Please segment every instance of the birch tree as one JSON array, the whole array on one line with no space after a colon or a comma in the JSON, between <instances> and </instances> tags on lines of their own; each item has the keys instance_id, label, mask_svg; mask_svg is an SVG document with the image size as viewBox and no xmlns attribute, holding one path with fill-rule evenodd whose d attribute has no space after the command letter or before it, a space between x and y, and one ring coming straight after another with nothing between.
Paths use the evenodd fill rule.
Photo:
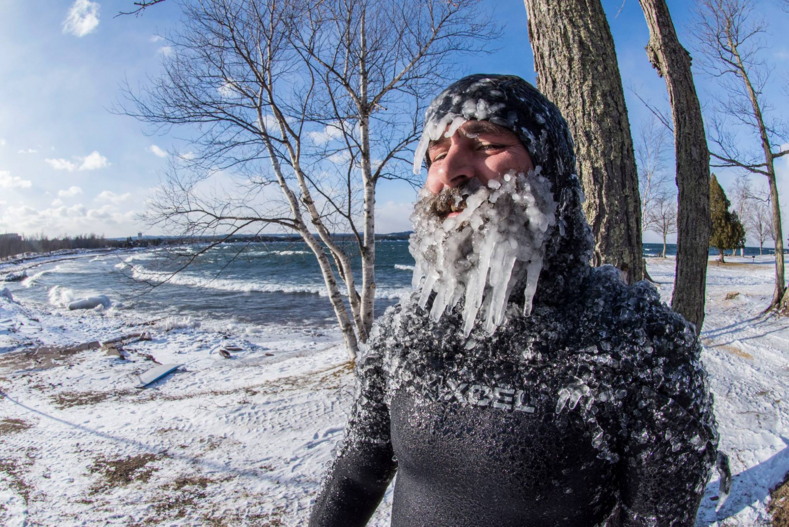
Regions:
<instances>
[{"instance_id":1,"label":"birch tree","mask_svg":"<svg viewBox=\"0 0 789 527\"><path fill-rule=\"evenodd\" d=\"M638 179L628 116L612 35L600 0L525 0L528 22L529 39L534 53L538 88L558 106L568 123L574 139L579 172L586 197L584 210L595 237L594 265L609 263L619 268L628 284L642 279L643 267L641 229L641 214L638 191Z\"/></svg>"},{"instance_id":2,"label":"birch tree","mask_svg":"<svg viewBox=\"0 0 789 527\"><path fill-rule=\"evenodd\" d=\"M676 178L678 189L678 223L676 276L672 299L672 307L695 325L697 332L701 331L704 318L704 311L708 252L710 207L709 202L709 156L701 110L691 69L691 57L679 41L665 0L639 0L650 31L650 39L646 48L648 58L659 75L665 79L672 110L676 165Z\"/></svg>"},{"instance_id":3,"label":"birch tree","mask_svg":"<svg viewBox=\"0 0 789 527\"><path fill-rule=\"evenodd\" d=\"M297 232L315 256L351 359L355 358L359 344L367 339L374 315L375 276L375 189L380 180L408 178L408 160L420 130L421 106L451 68L453 53L478 51L492 35L490 23L477 9L477 1L326 0L318 3L300 0L204 0L184 4L184 27L169 39L173 54L165 58L163 75L139 93L127 88L123 112L160 127L188 127L195 158L178 160L149 208L150 221L185 234L228 234L274 228ZM354 255L361 257L361 281L351 266ZM350 233L352 248L338 241L336 233Z\"/></svg>"},{"instance_id":4,"label":"birch tree","mask_svg":"<svg viewBox=\"0 0 789 527\"><path fill-rule=\"evenodd\" d=\"M770 108L765 99L764 90L770 78L771 68L761 57L762 39L767 29L765 22L756 16L752 0L699 0L696 16L696 31L704 71L715 79L723 94L717 101L716 115L712 120L712 156L715 160L712 166L734 168L766 177L769 189L773 227L775 234L775 288L768 310L773 309L789 315L789 297L785 285L782 225L775 166L776 159L789 153L789 149L776 148L784 139L776 124L770 121L768 113ZM755 146L752 150L745 148L738 131L754 140Z\"/></svg>"}]
</instances>

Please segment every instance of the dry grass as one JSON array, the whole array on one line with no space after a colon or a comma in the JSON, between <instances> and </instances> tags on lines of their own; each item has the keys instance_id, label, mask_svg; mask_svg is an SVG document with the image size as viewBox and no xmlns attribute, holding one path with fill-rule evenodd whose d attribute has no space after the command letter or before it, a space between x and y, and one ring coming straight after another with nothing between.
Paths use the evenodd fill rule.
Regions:
<instances>
[{"instance_id":1,"label":"dry grass","mask_svg":"<svg viewBox=\"0 0 789 527\"><path fill-rule=\"evenodd\" d=\"M752 355L746 352L735 346L731 345L720 345L719 347L732 354L741 358L749 360L753 360L754 358Z\"/></svg>"},{"instance_id":2,"label":"dry grass","mask_svg":"<svg viewBox=\"0 0 789 527\"><path fill-rule=\"evenodd\" d=\"M34 426L20 419L5 418L0 420L0 436L2 436L10 434L24 431Z\"/></svg>"},{"instance_id":3,"label":"dry grass","mask_svg":"<svg viewBox=\"0 0 789 527\"><path fill-rule=\"evenodd\" d=\"M789 472L785 477L783 483L771 491L771 498L768 504L767 509L772 517L772 523L773 527L789 527Z\"/></svg>"},{"instance_id":4,"label":"dry grass","mask_svg":"<svg viewBox=\"0 0 789 527\"><path fill-rule=\"evenodd\" d=\"M114 460L108 460L104 458L99 458L95 460L93 466L88 469L90 473L99 473L103 478L93 486L92 493L100 492L106 489L120 486L124 486L137 481L147 483L151 476L157 469L153 467L149 467L148 464L163 458L164 456L160 454L147 453Z\"/></svg>"},{"instance_id":5,"label":"dry grass","mask_svg":"<svg viewBox=\"0 0 789 527\"><path fill-rule=\"evenodd\" d=\"M9 484L23 499L27 507L29 503L30 495L33 488L25 481L23 477L29 467L24 464L14 459L7 458L7 459L0 458L0 472L5 473L9 479Z\"/></svg>"}]
</instances>

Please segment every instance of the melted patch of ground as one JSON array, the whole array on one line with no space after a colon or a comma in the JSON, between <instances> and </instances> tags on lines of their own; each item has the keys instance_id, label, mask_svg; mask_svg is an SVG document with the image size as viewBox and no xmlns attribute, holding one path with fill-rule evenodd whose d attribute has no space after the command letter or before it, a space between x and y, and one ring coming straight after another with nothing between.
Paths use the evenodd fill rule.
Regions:
<instances>
[{"instance_id":1,"label":"melted patch of ground","mask_svg":"<svg viewBox=\"0 0 789 527\"><path fill-rule=\"evenodd\" d=\"M68 346L41 346L31 350L21 351L4 354L0 358L0 371L7 371L35 368L41 370L53 368L68 363L69 358L84 351L98 349L102 345L97 341Z\"/></svg>"},{"instance_id":2,"label":"melted patch of ground","mask_svg":"<svg viewBox=\"0 0 789 527\"><path fill-rule=\"evenodd\" d=\"M23 478L32 462L27 463L8 458L0 458L0 473L4 473L8 478L8 484L13 489L23 498L25 505L29 503L30 494L33 489ZM30 460L29 454L27 459Z\"/></svg>"},{"instance_id":3,"label":"melted patch of ground","mask_svg":"<svg viewBox=\"0 0 789 527\"><path fill-rule=\"evenodd\" d=\"M138 481L144 483L148 481L157 468L147 466L152 462L163 458L164 456L160 454L147 453L120 459L110 460L103 458L99 458L95 460L93 466L88 469L91 474L99 473L103 478L93 486L92 493L97 493L109 488L126 485Z\"/></svg>"},{"instance_id":4,"label":"melted patch of ground","mask_svg":"<svg viewBox=\"0 0 789 527\"><path fill-rule=\"evenodd\" d=\"M271 513L243 511L245 512L223 510L209 513L203 516L203 524L212 527L228 527L238 525L245 525L257 527L281 527L286 525L282 519L282 515L286 512L283 506L274 509Z\"/></svg>"},{"instance_id":5,"label":"melted patch of ground","mask_svg":"<svg viewBox=\"0 0 789 527\"><path fill-rule=\"evenodd\" d=\"M66 408L98 404L111 398L116 399L122 396L135 395L137 390L115 390L111 392L102 392L94 391L80 392L74 391L62 392L52 396L51 397L54 403L61 408Z\"/></svg>"},{"instance_id":6,"label":"melted patch of ground","mask_svg":"<svg viewBox=\"0 0 789 527\"><path fill-rule=\"evenodd\" d=\"M0 420L0 436L6 435L23 431L29 429L34 425L20 419L5 418Z\"/></svg>"},{"instance_id":7,"label":"melted patch of ground","mask_svg":"<svg viewBox=\"0 0 789 527\"><path fill-rule=\"evenodd\" d=\"M776 487L771 493L771 498L768 504L767 509L772 517L772 523L773 527L789 527L789 473L787 473L782 484Z\"/></svg>"},{"instance_id":8,"label":"melted patch of ground","mask_svg":"<svg viewBox=\"0 0 789 527\"><path fill-rule=\"evenodd\" d=\"M245 396L252 396L260 394L269 395L288 391L305 390L313 391L324 390L335 390L345 386L352 385L353 375L353 366L349 361L339 366L334 366L305 375L288 376L254 385L224 390L210 390L187 393L166 394L141 392L140 396L130 402L137 403L146 403L154 400L159 401L174 401L185 400L207 395L215 396L223 396L243 392Z\"/></svg>"}]
</instances>

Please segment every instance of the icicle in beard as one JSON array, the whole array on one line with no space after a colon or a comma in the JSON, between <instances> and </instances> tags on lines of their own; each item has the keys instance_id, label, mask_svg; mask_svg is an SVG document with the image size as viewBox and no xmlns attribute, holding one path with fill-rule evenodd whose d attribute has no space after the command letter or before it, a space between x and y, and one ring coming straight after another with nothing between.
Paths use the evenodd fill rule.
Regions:
<instances>
[{"instance_id":1,"label":"icicle in beard","mask_svg":"<svg viewBox=\"0 0 789 527\"><path fill-rule=\"evenodd\" d=\"M422 189L411 218L414 226L409 248L416 262L412 285L422 288L418 304L425 309L433 291L435 295L430 312L431 318L437 321L447 310L451 310L463 300L464 335L469 336L479 315L487 332L492 333L504 321L509 299L514 289L523 290L524 299L523 313L529 315L545 254L546 242L556 224L557 204L552 195L550 181L540 174L539 166L527 174L511 171L498 180L491 180L486 187L474 178L461 188L447 189L436 195ZM445 217L448 212L461 208L463 200L466 206L457 216Z\"/></svg>"}]
</instances>

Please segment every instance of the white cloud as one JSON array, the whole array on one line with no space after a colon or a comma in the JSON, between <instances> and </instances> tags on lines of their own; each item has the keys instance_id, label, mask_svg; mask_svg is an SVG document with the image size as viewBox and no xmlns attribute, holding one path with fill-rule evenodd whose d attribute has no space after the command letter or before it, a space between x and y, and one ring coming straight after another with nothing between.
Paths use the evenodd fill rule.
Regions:
<instances>
[{"instance_id":1,"label":"white cloud","mask_svg":"<svg viewBox=\"0 0 789 527\"><path fill-rule=\"evenodd\" d=\"M105 190L98 195L94 200L102 202L100 201L115 203L119 203L125 201L131 197L131 193L126 193L119 195L109 190Z\"/></svg>"},{"instance_id":2,"label":"white cloud","mask_svg":"<svg viewBox=\"0 0 789 527\"><path fill-rule=\"evenodd\" d=\"M134 225L137 212L131 211L123 213L119 212L111 205L107 205L94 209L89 209L82 204L78 204L70 207L58 206L54 205L41 211L25 205L7 207L0 212L0 225L7 225L9 230L20 232L40 232L75 235L93 232L110 236L125 236L137 231L138 227Z\"/></svg>"},{"instance_id":3,"label":"white cloud","mask_svg":"<svg viewBox=\"0 0 789 527\"><path fill-rule=\"evenodd\" d=\"M74 172L77 168L77 164L70 161L66 159L45 159L44 162L56 170L66 170L69 172Z\"/></svg>"},{"instance_id":4,"label":"white cloud","mask_svg":"<svg viewBox=\"0 0 789 527\"><path fill-rule=\"evenodd\" d=\"M156 43L160 41L164 40L164 37L158 35L154 35L150 38L150 42L152 43Z\"/></svg>"},{"instance_id":5,"label":"white cloud","mask_svg":"<svg viewBox=\"0 0 789 527\"><path fill-rule=\"evenodd\" d=\"M349 151L345 150L341 150L331 155L327 158L329 162L338 165L342 165L347 163L351 160L351 155Z\"/></svg>"},{"instance_id":6,"label":"white cloud","mask_svg":"<svg viewBox=\"0 0 789 527\"><path fill-rule=\"evenodd\" d=\"M95 151L85 157L75 157L75 159L79 160L79 164L61 158L55 159L45 159L45 162L49 164L54 170L64 170L71 172L78 170L81 171L94 170L107 167L109 164L106 158Z\"/></svg>"},{"instance_id":7,"label":"white cloud","mask_svg":"<svg viewBox=\"0 0 789 527\"><path fill-rule=\"evenodd\" d=\"M322 145L328 142L342 137L342 131L339 123L333 123L326 126L323 131L318 132L312 131L307 134L316 145Z\"/></svg>"},{"instance_id":8,"label":"white cloud","mask_svg":"<svg viewBox=\"0 0 789 527\"><path fill-rule=\"evenodd\" d=\"M58 198L67 198L74 197L78 195L83 193L82 189L76 186L72 186L66 190L62 190L58 191Z\"/></svg>"},{"instance_id":9,"label":"white cloud","mask_svg":"<svg viewBox=\"0 0 789 527\"><path fill-rule=\"evenodd\" d=\"M1 138L0 139L0 147L5 146L7 144L5 139Z\"/></svg>"},{"instance_id":10,"label":"white cloud","mask_svg":"<svg viewBox=\"0 0 789 527\"><path fill-rule=\"evenodd\" d=\"M225 81L217 90L223 98L229 98L235 95L237 91L231 82Z\"/></svg>"},{"instance_id":11,"label":"white cloud","mask_svg":"<svg viewBox=\"0 0 789 527\"><path fill-rule=\"evenodd\" d=\"M51 205L53 207L59 207L63 205L63 201L62 200L58 198L53 201Z\"/></svg>"},{"instance_id":12,"label":"white cloud","mask_svg":"<svg viewBox=\"0 0 789 527\"><path fill-rule=\"evenodd\" d=\"M375 214L376 232L384 233L393 232L402 232L414 229L410 220L410 216L413 211L413 204L392 201L388 201L383 204L376 206Z\"/></svg>"},{"instance_id":13,"label":"white cloud","mask_svg":"<svg viewBox=\"0 0 789 527\"><path fill-rule=\"evenodd\" d=\"M106 157L102 156L96 150L83 159L82 163L79 168L80 171L87 170L93 170L102 168L106 168L109 164Z\"/></svg>"},{"instance_id":14,"label":"white cloud","mask_svg":"<svg viewBox=\"0 0 789 527\"><path fill-rule=\"evenodd\" d=\"M89 0L76 0L69 10L67 17L63 23L63 33L73 35L79 37L83 37L95 30L99 24L99 18L98 14L100 6L97 2L92 2Z\"/></svg>"},{"instance_id":15,"label":"white cloud","mask_svg":"<svg viewBox=\"0 0 789 527\"><path fill-rule=\"evenodd\" d=\"M76 164L64 159L45 159L45 162L50 165L53 169L58 170L65 170L70 172L74 171L79 167Z\"/></svg>"},{"instance_id":16,"label":"white cloud","mask_svg":"<svg viewBox=\"0 0 789 527\"><path fill-rule=\"evenodd\" d=\"M173 48L169 46L161 46L157 51L158 53L163 55L166 56L171 56L174 52Z\"/></svg>"},{"instance_id":17,"label":"white cloud","mask_svg":"<svg viewBox=\"0 0 789 527\"><path fill-rule=\"evenodd\" d=\"M182 154L179 154L179 158L183 159L184 160L190 160L195 159L196 155L195 153L190 151Z\"/></svg>"},{"instance_id":18,"label":"white cloud","mask_svg":"<svg viewBox=\"0 0 789 527\"><path fill-rule=\"evenodd\" d=\"M774 53L774 57L779 60L783 61L789 59L789 52L785 49L781 49L775 52Z\"/></svg>"},{"instance_id":19,"label":"white cloud","mask_svg":"<svg viewBox=\"0 0 789 527\"><path fill-rule=\"evenodd\" d=\"M11 176L10 171L0 171L0 188L4 189L25 188L30 188L32 184L30 180L24 180L19 177L15 176Z\"/></svg>"},{"instance_id":20,"label":"white cloud","mask_svg":"<svg viewBox=\"0 0 789 527\"><path fill-rule=\"evenodd\" d=\"M163 158L168 156L168 153L157 145L152 145L147 149L155 155Z\"/></svg>"},{"instance_id":21,"label":"white cloud","mask_svg":"<svg viewBox=\"0 0 789 527\"><path fill-rule=\"evenodd\" d=\"M18 154L32 154L37 153L37 150L30 148L32 149L28 149L24 150L24 149L18 151Z\"/></svg>"}]
</instances>

